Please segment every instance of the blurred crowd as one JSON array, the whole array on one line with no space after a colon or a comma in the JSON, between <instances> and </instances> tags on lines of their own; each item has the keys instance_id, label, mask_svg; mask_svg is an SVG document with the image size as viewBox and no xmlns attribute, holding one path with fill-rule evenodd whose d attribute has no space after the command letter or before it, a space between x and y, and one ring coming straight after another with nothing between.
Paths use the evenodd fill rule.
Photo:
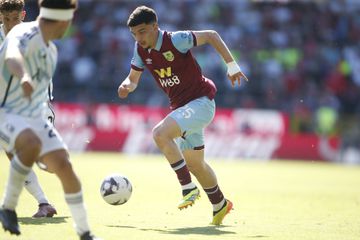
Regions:
<instances>
[{"instance_id":1,"label":"blurred crowd","mask_svg":"<svg viewBox=\"0 0 360 240\"><path fill-rule=\"evenodd\" d=\"M347 129L359 129L360 103L360 0L298 1L196 0L133 1L109 0L80 0L80 7L66 40L59 43L59 61L54 80L55 89L54 94L56 101L125 103L168 106L166 95L161 94L150 74L146 71L136 92L125 101L120 101L117 97L117 86L128 74L134 47L134 41L126 25L129 14L139 5L148 5L157 11L160 28L168 31L213 29L219 33L232 51L238 62L251 82L243 82L240 87L232 88L227 79L225 65L214 49L208 46L196 48L194 52L205 76L214 80L218 88L217 105L221 107L275 109L288 113L292 118L292 128L294 132L318 132L322 134L336 134ZM28 20L34 19L37 14L36 1L27 1Z\"/></svg>"}]
</instances>

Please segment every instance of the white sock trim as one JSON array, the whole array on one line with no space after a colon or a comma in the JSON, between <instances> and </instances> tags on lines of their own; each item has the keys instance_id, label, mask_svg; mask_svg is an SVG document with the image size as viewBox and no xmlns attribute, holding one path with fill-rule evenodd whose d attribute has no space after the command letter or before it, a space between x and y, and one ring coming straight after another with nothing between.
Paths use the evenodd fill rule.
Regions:
<instances>
[{"instance_id":1,"label":"white sock trim","mask_svg":"<svg viewBox=\"0 0 360 240\"><path fill-rule=\"evenodd\" d=\"M65 193L65 199L68 204L79 204L83 202L83 194L81 190L77 193Z\"/></svg>"},{"instance_id":2,"label":"white sock trim","mask_svg":"<svg viewBox=\"0 0 360 240\"><path fill-rule=\"evenodd\" d=\"M23 175L27 175L30 171L32 168L25 165L20 161L16 155L14 155L11 161L11 164L14 169L19 173Z\"/></svg>"},{"instance_id":3,"label":"white sock trim","mask_svg":"<svg viewBox=\"0 0 360 240\"><path fill-rule=\"evenodd\" d=\"M6 209L14 210L16 207L18 203L19 197L24 186L24 182L27 175L31 169L32 168L28 167L21 163L21 162L15 154L13 158L11 161L8 179L6 185L3 199L1 205Z\"/></svg>"},{"instance_id":4,"label":"white sock trim","mask_svg":"<svg viewBox=\"0 0 360 240\"><path fill-rule=\"evenodd\" d=\"M77 192L79 193L73 193L65 194L65 198L73 219L76 231L80 236L86 232L91 230L90 229L88 222L87 213L84 202L83 203L82 191Z\"/></svg>"},{"instance_id":5,"label":"white sock trim","mask_svg":"<svg viewBox=\"0 0 360 240\"><path fill-rule=\"evenodd\" d=\"M208 191L208 189L204 189L207 194L212 194L216 193L219 189L218 185L215 190L211 192ZM210 189L214 188L212 187L213 188L208 188Z\"/></svg>"},{"instance_id":6,"label":"white sock trim","mask_svg":"<svg viewBox=\"0 0 360 240\"><path fill-rule=\"evenodd\" d=\"M224 204L226 200L225 201L225 197L223 200L216 204L213 204L213 211L215 212L220 210Z\"/></svg>"},{"instance_id":7,"label":"white sock trim","mask_svg":"<svg viewBox=\"0 0 360 240\"><path fill-rule=\"evenodd\" d=\"M186 190L195 188L197 186L192 182L189 183L185 185L180 186L182 187L182 190Z\"/></svg>"},{"instance_id":8,"label":"white sock trim","mask_svg":"<svg viewBox=\"0 0 360 240\"><path fill-rule=\"evenodd\" d=\"M186 164L187 163L183 160L179 160L183 162L181 163L179 163L181 164L175 167L172 167L174 171L176 171L181 168L185 166Z\"/></svg>"}]
</instances>

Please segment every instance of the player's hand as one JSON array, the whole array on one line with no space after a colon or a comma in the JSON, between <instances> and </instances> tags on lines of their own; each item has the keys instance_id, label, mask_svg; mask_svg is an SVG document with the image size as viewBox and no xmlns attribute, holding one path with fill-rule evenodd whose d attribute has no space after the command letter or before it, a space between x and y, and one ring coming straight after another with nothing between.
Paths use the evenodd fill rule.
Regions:
<instances>
[{"instance_id":1,"label":"player's hand","mask_svg":"<svg viewBox=\"0 0 360 240\"><path fill-rule=\"evenodd\" d=\"M28 99L30 102L31 100L31 95L33 92L34 91L31 78L29 77L31 76L26 75L25 74L21 80L21 86L23 91L24 97Z\"/></svg>"},{"instance_id":2,"label":"player's hand","mask_svg":"<svg viewBox=\"0 0 360 240\"><path fill-rule=\"evenodd\" d=\"M126 98L131 91L130 90L130 86L127 84L122 83L119 87L118 90L118 94L119 98L123 98L122 99Z\"/></svg>"},{"instance_id":3,"label":"player's hand","mask_svg":"<svg viewBox=\"0 0 360 240\"><path fill-rule=\"evenodd\" d=\"M118 89L118 94L119 98L126 98L130 92L132 92L136 89L137 85L138 84L133 82L127 77L121 84Z\"/></svg>"},{"instance_id":4,"label":"player's hand","mask_svg":"<svg viewBox=\"0 0 360 240\"><path fill-rule=\"evenodd\" d=\"M231 82L233 88L234 88L237 81L240 87L241 82L241 78L244 78L247 82L249 81L245 74L242 72L240 71L231 76L228 73L227 75Z\"/></svg>"}]
</instances>

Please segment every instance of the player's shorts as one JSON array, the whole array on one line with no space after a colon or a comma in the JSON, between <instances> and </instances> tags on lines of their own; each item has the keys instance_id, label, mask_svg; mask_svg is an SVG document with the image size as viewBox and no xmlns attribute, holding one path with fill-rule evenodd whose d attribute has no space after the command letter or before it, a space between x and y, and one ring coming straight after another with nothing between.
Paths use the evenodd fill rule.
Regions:
<instances>
[{"instance_id":1,"label":"player's shorts","mask_svg":"<svg viewBox=\"0 0 360 240\"><path fill-rule=\"evenodd\" d=\"M55 112L54 112L52 104L48 101L47 103L47 107L45 111L45 115L50 122L54 125L55 121Z\"/></svg>"},{"instance_id":2,"label":"player's shorts","mask_svg":"<svg viewBox=\"0 0 360 240\"><path fill-rule=\"evenodd\" d=\"M35 119L25 118L18 115L5 113L0 110L0 145L5 151L10 153L14 153L14 149L15 141L19 134L26 129L31 129L40 139L42 143L42 148L40 153L40 157L49 152L61 149L67 150L67 147L63 140L57 131L49 121L45 119Z\"/></svg>"},{"instance_id":3,"label":"player's shorts","mask_svg":"<svg viewBox=\"0 0 360 240\"><path fill-rule=\"evenodd\" d=\"M178 145L182 151L187 150L199 150L204 148L204 128L213 120L215 113L215 101L211 100L207 97L202 97L192 101L185 105L171 112L168 116L174 119L177 123L181 129L182 137L175 139Z\"/></svg>"}]
</instances>

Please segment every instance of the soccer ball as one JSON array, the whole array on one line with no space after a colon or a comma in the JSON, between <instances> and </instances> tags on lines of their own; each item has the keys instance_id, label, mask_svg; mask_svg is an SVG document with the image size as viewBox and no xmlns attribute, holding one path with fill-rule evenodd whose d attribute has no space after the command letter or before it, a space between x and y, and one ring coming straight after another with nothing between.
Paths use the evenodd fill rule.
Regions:
<instances>
[{"instance_id":1,"label":"soccer ball","mask_svg":"<svg viewBox=\"0 0 360 240\"><path fill-rule=\"evenodd\" d=\"M107 176L103 181L101 185L100 190L101 195L105 201L109 204L114 205L121 205L127 202L131 196L132 192L132 185L128 178L119 174L114 174Z\"/></svg>"}]
</instances>

